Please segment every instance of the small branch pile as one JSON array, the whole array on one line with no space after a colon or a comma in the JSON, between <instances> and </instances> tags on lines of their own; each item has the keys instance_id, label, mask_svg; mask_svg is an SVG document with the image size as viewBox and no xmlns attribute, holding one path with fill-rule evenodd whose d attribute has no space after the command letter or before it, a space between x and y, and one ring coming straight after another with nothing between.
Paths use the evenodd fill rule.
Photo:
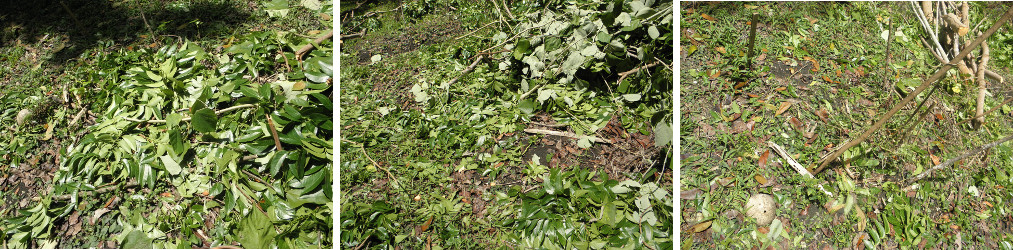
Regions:
<instances>
[{"instance_id":1,"label":"small branch pile","mask_svg":"<svg viewBox=\"0 0 1013 250\"><path fill-rule=\"evenodd\" d=\"M954 59L963 48L960 43L960 39L969 33L969 9L968 4L965 0L959 4L955 2L937 1L924 1L919 4L910 3L923 29L928 33L931 40L931 44L923 38L923 42L935 58L944 64ZM978 129L984 121L984 101L987 85L986 76L1001 84L1005 81L1001 76L986 68L990 57L990 51L987 43L982 43L980 53L977 57L971 54L955 63L959 71L962 80L973 83L977 83L978 89L977 106L973 123L974 128Z\"/></svg>"}]
</instances>

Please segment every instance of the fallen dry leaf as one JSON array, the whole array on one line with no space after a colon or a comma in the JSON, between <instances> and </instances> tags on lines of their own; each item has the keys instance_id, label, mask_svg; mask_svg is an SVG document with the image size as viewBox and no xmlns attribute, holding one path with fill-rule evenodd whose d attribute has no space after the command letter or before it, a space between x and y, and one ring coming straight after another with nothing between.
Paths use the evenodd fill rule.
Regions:
<instances>
[{"instance_id":1,"label":"fallen dry leaf","mask_svg":"<svg viewBox=\"0 0 1013 250\"><path fill-rule=\"evenodd\" d=\"M693 233L697 233L702 232L706 230L711 226L712 222L712 220L707 220L709 221L702 222L692 226L691 230Z\"/></svg>"},{"instance_id":2,"label":"fallen dry leaf","mask_svg":"<svg viewBox=\"0 0 1013 250\"><path fill-rule=\"evenodd\" d=\"M829 123L829 118L828 120L829 112L822 108L816 112L817 116L825 123Z\"/></svg>"},{"instance_id":3,"label":"fallen dry leaf","mask_svg":"<svg viewBox=\"0 0 1013 250\"><path fill-rule=\"evenodd\" d=\"M786 90L786 87L779 87L774 89L777 91L782 91Z\"/></svg>"},{"instance_id":4,"label":"fallen dry leaf","mask_svg":"<svg viewBox=\"0 0 1013 250\"><path fill-rule=\"evenodd\" d=\"M795 117L791 117L789 120L795 130L801 131L802 127L801 127L802 125L800 121Z\"/></svg>"},{"instance_id":5,"label":"fallen dry leaf","mask_svg":"<svg viewBox=\"0 0 1013 250\"><path fill-rule=\"evenodd\" d=\"M932 154L930 154L930 157L932 161L933 165L939 165L940 163L940 157L936 156Z\"/></svg>"},{"instance_id":6,"label":"fallen dry leaf","mask_svg":"<svg viewBox=\"0 0 1013 250\"><path fill-rule=\"evenodd\" d=\"M783 113L790 108L791 104L790 102L782 102L779 107L776 113L775 112L775 116L778 116Z\"/></svg>"},{"instance_id":7,"label":"fallen dry leaf","mask_svg":"<svg viewBox=\"0 0 1013 250\"><path fill-rule=\"evenodd\" d=\"M716 21L716 18L713 17L704 13L701 13L701 17L708 20L712 21Z\"/></svg>"},{"instance_id":8,"label":"fallen dry leaf","mask_svg":"<svg viewBox=\"0 0 1013 250\"><path fill-rule=\"evenodd\" d=\"M738 82L734 87L734 89L738 90L747 85L747 82L743 81L744 82Z\"/></svg>"},{"instance_id":9,"label":"fallen dry leaf","mask_svg":"<svg viewBox=\"0 0 1013 250\"><path fill-rule=\"evenodd\" d=\"M727 52L725 48L726 47L718 47L714 49L716 50L715 51L719 52L723 54L727 54Z\"/></svg>"},{"instance_id":10,"label":"fallen dry leaf","mask_svg":"<svg viewBox=\"0 0 1013 250\"><path fill-rule=\"evenodd\" d=\"M680 192L680 199L690 200L697 199L702 195L703 191L698 188L696 188L689 190Z\"/></svg>"},{"instance_id":11,"label":"fallen dry leaf","mask_svg":"<svg viewBox=\"0 0 1013 250\"><path fill-rule=\"evenodd\" d=\"M766 234L769 232L769 228L767 227L759 227L761 228L757 228L757 231L761 233Z\"/></svg>"},{"instance_id":12,"label":"fallen dry leaf","mask_svg":"<svg viewBox=\"0 0 1013 250\"><path fill-rule=\"evenodd\" d=\"M758 174L754 176L754 179L761 185L766 185L768 182L768 180L763 176L759 174Z\"/></svg>"},{"instance_id":13,"label":"fallen dry leaf","mask_svg":"<svg viewBox=\"0 0 1013 250\"><path fill-rule=\"evenodd\" d=\"M764 53L764 54L759 55L756 60L759 61L764 61L767 55L767 54Z\"/></svg>"},{"instance_id":14,"label":"fallen dry leaf","mask_svg":"<svg viewBox=\"0 0 1013 250\"><path fill-rule=\"evenodd\" d=\"M726 122L731 122L737 120L740 116L741 118L741 113L735 113L725 119Z\"/></svg>"},{"instance_id":15,"label":"fallen dry leaf","mask_svg":"<svg viewBox=\"0 0 1013 250\"><path fill-rule=\"evenodd\" d=\"M824 75L823 74L822 79L825 81L831 83L835 82L831 80L828 76Z\"/></svg>"},{"instance_id":16,"label":"fallen dry leaf","mask_svg":"<svg viewBox=\"0 0 1013 250\"><path fill-rule=\"evenodd\" d=\"M759 164L758 164L760 168L765 168L767 165L767 161L770 154L770 150L768 149L764 153L763 152L759 158Z\"/></svg>"},{"instance_id":17,"label":"fallen dry leaf","mask_svg":"<svg viewBox=\"0 0 1013 250\"><path fill-rule=\"evenodd\" d=\"M720 70L716 69L714 70L713 70L710 76L711 79L717 78L720 74Z\"/></svg>"}]
</instances>

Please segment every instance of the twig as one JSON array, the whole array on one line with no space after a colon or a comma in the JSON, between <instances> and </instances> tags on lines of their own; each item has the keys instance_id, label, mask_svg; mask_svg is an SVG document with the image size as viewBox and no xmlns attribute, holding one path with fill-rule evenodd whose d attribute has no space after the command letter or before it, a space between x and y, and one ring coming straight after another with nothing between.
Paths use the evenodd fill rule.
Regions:
<instances>
[{"instance_id":1,"label":"twig","mask_svg":"<svg viewBox=\"0 0 1013 250\"><path fill-rule=\"evenodd\" d=\"M887 77L884 81L884 91L888 91L891 89L889 85L891 79L893 75L891 70L893 66L891 64L891 51L890 49L892 41L894 37L894 30L892 22L892 18L888 18L889 23L888 38L886 42L886 60L887 68L886 66L887 73Z\"/></svg>"},{"instance_id":2,"label":"twig","mask_svg":"<svg viewBox=\"0 0 1013 250\"><path fill-rule=\"evenodd\" d=\"M889 111L885 114L870 128L857 138L837 150L829 157L824 159L815 173L819 173L827 166L848 149L859 144L869 137L874 132L883 126L890 118L911 101L920 93L944 76L955 64L969 54L973 49L977 47L996 31L1001 26L1008 21L1013 15L1013 6L1007 10L1007 11L994 25L968 45L956 56L948 63L944 65L910 94L898 103Z\"/></svg>"},{"instance_id":3,"label":"twig","mask_svg":"<svg viewBox=\"0 0 1013 250\"><path fill-rule=\"evenodd\" d=\"M977 154L983 151L996 146L1013 139L1013 135L1004 138L998 141L993 142L979 147L979 148L966 152L966 153L955 158L950 159L942 163L931 168L909 180L905 183L911 184L915 182L925 178L931 173L939 169L947 167L958 161L970 156ZM910 186L908 189L912 189Z\"/></svg>"},{"instance_id":4,"label":"twig","mask_svg":"<svg viewBox=\"0 0 1013 250\"><path fill-rule=\"evenodd\" d=\"M815 179L815 177L807 170L792 158L788 154L785 150L778 145L772 141L768 141L768 146L774 150L778 154L787 161L789 165L793 167L799 174L810 179ZM823 188L822 184L817 183L817 187L822 191L828 196L832 198L834 195L828 191Z\"/></svg>"},{"instance_id":5,"label":"twig","mask_svg":"<svg viewBox=\"0 0 1013 250\"><path fill-rule=\"evenodd\" d=\"M239 109L246 108L252 108L257 106L253 104L242 104L244 105L239 105L223 109L215 112L216 115L220 115L220 114ZM159 124L166 123L166 120L141 120L127 117L123 117L123 119L129 121L134 122L138 122L152 124ZM189 117L185 117L180 120L182 122L189 121L193 118Z\"/></svg>"},{"instance_id":6,"label":"twig","mask_svg":"<svg viewBox=\"0 0 1013 250\"><path fill-rule=\"evenodd\" d=\"M514 15L513 16L505 0L503 0L502 4L503 8L507 14L510 18L511 20L515 20L516 19Z\"/></svg>"},{"instance_id":7,"label":"twig","mask_svg":"<svg viewBox=\"0 0 1013 250\"><path fill-rule=\"evenodd\" d=\"M485 25L477 29L466 34L455 38L454 40L457 40L463 37L469 36L470 35L476 32L494 24L501 22L502 21L496 21Z\"/></svg>"},{"instance_id":8,"label":"twig","mask_svg":"<svg viewBox=\"0 0 1013 250\"><path fill-rule=\"evenodd\" d=\"M267 119L268 126L274 140L275 144L277 150L283 150L278 134L275 127L273 123L273 119L271 118L269 114L265 114L265 115Z\"/></svg>"},{"instance_id":9,"label":"twig","mask_svg":"<svg viewBox=\"0 0 1013 250\"><path fill-rule=\"evenodd\" d=\"M101 188L91 191L81 191L77 193L79 197L83 196L87 196L89 195L106 193L121 188L118 186L110 186ZM52 199L55 200L68 200L72 198L72 194L65 194L63 195L53 196ZM130 188L138 185L139 184L133 181L130 181L124 185L123 188ZM41 197L33 197L31 201L37 201L41 200Z\"/></svg>"},{"instance_id":10,"label":"twig","mask_svg":"<svg viewBox=\"0 0 1013 250\"><path fill-rule=\"evenodd\" d=\"M374 234L369 234L356 248L353 249L355 250L359 250L363 248L368 241L368 239Z\"/></svg>"},{"instance_id":11,"label":"twig","mask_svg":"<svg viewBox=\"0 0 1013 250\"><path fill-rule=\"evenodd\" d=\"M244 169L242 172L247 175L251 178L258 182L259 182L266 185L269 184L262 179Z\"/></svg>"},{"instance_id":12,"label":"twig","mask_svg":"<svg viewBox=\"0 0 1013 250\"><path fill-rule=\"evenodd\" d=\"M68 127L70 127L76 125L77 123L85 113L88 109L86 108L82 108L74 117L70 122L68 125Z\"/></svg>"},{"instance_id":13,"label":"twig","mask_svg":"<svg viewBox=\"0 0 1013 250\"><path fill-rule=\"evenodd\" d=\"M496 1L497 0L488 0L493 3L495 11L496 11L501 22L501 24L508 24L505 19Z\"/></svg>"},{"instance_id":14,"label":"twig","mask_svg":"<svg viewBox=\"0 0 1013 250\"><path fill-rule=\"evenodd\" d=\"M297 51L296 51L295 55L297 60L301 61L303 56L321 43L329 39L333 36L333 30L328 30L328 32L324 35L318 38L309 44L305 45Z\"/></svg>"},{"instance_id":15,"label":"twig","mask_svg":"<svg viewBox=\"0 0 1013 250\"><path fill-rule=\"evenodd\" d=\"M1009 103L1013 100L1013 98L1007 98L1004 102L979 115L972 117L961 122L956 124L958 126L976 119L977 118L986 116L992 112Z\"/></svg>"},{"instance_id":16,"label":"twig","mask_svg":"<svg viewBox=\"0 0 1013 250\"><path fill-rule=\"evenodd\" d=\"M388 176L397 183L398 187L399 188L403 188L403 186L393 174L385 168L372 159L368 154L363 144L345 139L341 140L347 142L354 144L356 144L360 148L367 159L373 163L373 165L387 173Z\"/></svg>"},{"instance_id":17,"label":"twig","mask_svg":"<svg viewBox=\"0 0 1013 250\"><path fill-rule=\"evenodd\" d=\"M453 79L447 84L448 86L453 84L457 82L460 78L469 73L476 67L479 62L485 58L484 54L475 59L472 64L462 71L461 75L458 76Z\"/></svg>"},{"instance_id":18,"label":"twig","mask_svg":"<svg viewBox=\"0 0 1013 250\"><path fill-rule=\"evenodd\" d=\"M977 129L984 123L984 118L983 114L986 91L985 70L990 59L990 51L987 42L980 45L981 51L980 62L977 73L976 78L978 82L978 93L976 107L976 122L972 122L974 128Z\"/></svg>"},{"instance_id":19,"label":"twig","mask_svg":"<svg viewBox=\"0 0 1013 250\"><path fill-rule=\"evenodd\" d=\"M617 83L621 83L627 76L640 71L641 70L653 67L658 65L660 61L656 61L650 64L641 66L625 72L619 73L620 78L617 82Z\"/></svg>"},{"instance_id":20,"label":"twig","mask_svg":"<svg viewBox=\"0 0 1013 250\"><path fill-rule=\"evenodd\" d=\"M345 35L343 35L339 38L342 40L347 39L364 36L366 32L366 29L364 29L358 33L351 34Z\"/></svg>"},{"instance_id":21,"label":"twig","mask_svg":"<svg viewBox=\"0 0 1013 250\"><path fill-rule=\"evenodd\" d=\"M530 129L524 129L524 132L535 134L552 135L572 138L575 139L581 139L582 137L574 133L570 132L560 131L556 131L540 129L534 129L528 128ZM611 144L612 142L601 139L596 137L591 137L594 142Z\"/></svg>"},{"instance_id":22,"label":"twig","mask_svg":"<svg viewBox=\"0 0 1013 250\"><path fill-rule=\"evenodd\" d=\"M254 199L249 195L245 193L246 192L241 189L237 188L243 196L244 196L251 201L250 202L254 204L259 211L269 218L270 217L263 209L260 205L258 201Z\"/></svg>"}]
</instances>

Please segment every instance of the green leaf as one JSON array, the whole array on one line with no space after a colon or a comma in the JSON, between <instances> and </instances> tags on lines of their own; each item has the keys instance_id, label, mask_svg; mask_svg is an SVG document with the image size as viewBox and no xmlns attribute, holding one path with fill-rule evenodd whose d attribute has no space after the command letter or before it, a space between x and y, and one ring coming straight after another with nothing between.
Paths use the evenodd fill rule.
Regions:
<instances>
[{"instance_id":1,"label":"green leaf","mask_svg":"<svg viewBox=\"0 0 1013 250\"><path fill-rule=\"evenodd\" d=\"M143 231L135 229L129 232L126 237L122 243L121 247L125 249L152 249L153 247L152 243L154 241L146 235Z\"/></svg>"},{"instance_id":2,"label":"green leaf","mask_svg":"<svg viewBox=\"0 0 1013 250\"><path fill-rule=\"evenodd\" d=\"M654 130L655 134L655 145L659 147L669 144L672 140L673 136L673 131L667 122L663 122L656 125Z\"/></svg>"},{"instance_id":3,"label":"green leaf","mask_svg":"<svg viewBox=\"0 0 1013 250\"><path fill-rule=\"evenodd\" d=\"M203 133L207 133L215 131L217 126L218 118L216 113L212 110L207 108L203 108L194 113L191 121L192 121L194 129L198 131Z\"/></svg>"},{"instance_id":4,"label":"green leaf","mask_svg":"<svg viewBox=\"0 0 1013 250\"><path fill-rule=\"evenodd\" d=\"M518 41L516 46L513 52L513 55L516 60L521 60L529 51L530 53L530 41L526 39L523 39Z\"/></svg>"},{"instance_id":5,"label":"green leaf","mask_svg":"<svg viewBox=\"0 0 1013 250\"><path fill-rule=\"evenodd\" d=\"M269 218L259 211L253 209L246 217L242 219L237 227L239 231L236 235L243 248L254 249L265 249L270 248L277 234L272 226L272 222Z\"/></svg>"},{"instance_id":6,"label":"green leaf","mask_svg":"<svg viewBox=\"0 0 1013 250\"><path fill-rule=\"evenodd\" d=\"M641 95L639 94L624 94L623 97L626 101L631 102L639 101L641 99Z\"/></svg>"},{"instance_id":7,"label":"green leaf","mask_svg":"<svg viewBox=\"0 0 1013 250\"><path fill-rule=\"evenodd\" d=\"M168 155L163 155L159 157L163 163L166 169L170 174L174 176L178 175L181 171L182 170L179 164Z\"/></svg>"},{"instance_id":8,"label":"green leaf","mask_svg":"<svg viewBox=\"0 0 1013 250\"><path fill-rule=\"evenodd\" d=\"M518 104L518 108L523 112L528 115L533 114L536 107L536 103L529 99L525 99L527 100L523 100Z\"/></svg>"},{"instance_id":9,"label":"green leaf","mask_svg":"<svg viewBox=\"0 0 1013 250\"><path fill-rule=\"evenodd\" d=\"M302 0L301 3L301 5L309 9L314 10L320 10L322 7L322 5L320 1L318 0Z\"/></svg>"},{"instance_id":10,"label":"green leaf","mask_svg":"<svg viewBox=\"0 0 1013 250\"><path fill-rule=\"evenodd\" d=\"M608 44L611 41L612 37L609 33L604 31L600 31L597 36L597 40L602 43L604 44Z\"/></svg>"},{"instance_id":11,"label":"green leaf","mask_svg":"<svg viewBox=\"0 0 1013 250\"><path fill-rule=\"evenodd\" d=\"M166 121L167 127L171 129L177 127L180 122L183 116L177 113L172 113L166 116Z\"/></svg>"},{"instance_id":12,"label":"green leaf","mask_svg":"<svg viewBox=\"0 0 1013 250\"><path fill-rule=\"evenodd\" d=\"M592 141L590 136L582 136L578 141L577 146L584 149L590 148L592 145Z\"/></svg>"},{"instance_id":13,"label":"green leaf","mask_svg":"<svg viewBox=\"0 0 1013 250\"><path fill-rule=\"evenodd\" d=\"M657 27L652 25L648 28L648 32L649 36L653 39L657 39L660 35L659 31L658 31Z\"/></svg>"},{"instance_id":14,"label":"green leaf","mask_svg":"<svg viewBox=\"0 0 1013 250\"><path fill-rule=\"evenodd\" d=\"M276 175L280 171L281 167L284 163L284 162L287 157L291 152L292 151L279 151L274 154L274 155L270 160L268 164L270 171L272 175Z\"/></svg>"},{"instance_id":15,"label":"green leaf","mask_svg":"<svg viewBox=\"0 0 1013 250\"><path fill-rule=\"evenodd\" d=\"M286 17L289 11L289 6L288 1L284 0L275 0L264 4L264 8L270 17Z\"/></svg>"}]
</instances>

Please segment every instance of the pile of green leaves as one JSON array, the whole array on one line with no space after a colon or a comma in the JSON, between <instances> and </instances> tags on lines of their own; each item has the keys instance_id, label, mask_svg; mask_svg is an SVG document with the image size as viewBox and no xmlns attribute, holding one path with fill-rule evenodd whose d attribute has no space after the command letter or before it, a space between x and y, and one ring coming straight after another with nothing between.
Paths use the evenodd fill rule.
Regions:
<instances>
[{"instance_id":1,"label":"pile of green leaves","mask_svg":"<svg viewBox=\"0 0 1013 250\"><path fill-rule=\"evenodd\" d=\"M587 135L604 127L613 111L622 111L622 123L629 129L636 129L645 134L650 134L649 128L655 127L656 145L661 146L671 141L671 70L673 41L671 25L673 19L672 2L656 3L652 1L617 1L608 2L584 1L569 4L560 14L554 11L537 11L526 14L521 22L514 27L516 40L503 31L492 38L495 43L508 43L504 48L510 50L499 55L509 58L499 64L500 70L513 70L521 76L519 108L529 113L542 109L554 113L554 117L572 117L561 122L570 125L581 135ZM632 122L650 118L650 124ZM638 69L624 78L618 75ZM525 99L530 93L536 96L535 100ZM610 100L603 100L595 96L608 96ZM577 119L573 117L588 117L592 119Z\"/></svg>"},{"instance_id":2,"label":"pile of green leaves","mask_svg":"<svg viewBox=\"0 0 1013 250\"><path fill-rule=\"evenodd\" d=\"M515 219L506 219L504 224L517 230L510 235L522 248L589 249L618 248L641 245L649 246L654 249L672 249L672 197L668 190L661 188L655 183L642 184L632 180L620 182L613 180L601 182L591 181L592 175L588 170L579 170L560 172L557 168L550 171L542 189L522 194L519 186L509 189L509 195L522 197Z\"/></svg>"},{"instance_id":3,"label":"pile of green leaves","mask_svg":"<svg viewBox=\"0 0 1013 250\"><path fill-rule=\"evenodd\" d=\"M210 52L190 41L169 41L157 49L121 50L95 56L92 69L72 73L82 93L96 90L92 107L100 116L85 135L62 152L52 190L33 208L3 222L0 236L7 247L28 247L33 242L53 238L52 223L76 210L82 213L100 211L82 211L81 191L93 191L103 186L133 183L143 188L140 192L120 195L128 202L105 216L116 216L123 229L114 239L124 247L188 247L201 245L195 230L203 228L205 217L215 213L215 229L205 233L213 245L228 245L238 241L244 248L329 248L332 244L332 140L332 52L326 41L298 62L293 53L311 40L285 31L259 31L238 38L221 53ZM70 195L70 200L54 199L60 195ZM162 209L143 210L160 204ZM172 199L157 198L159 193Z\"/></svg>"}]
</instances>

